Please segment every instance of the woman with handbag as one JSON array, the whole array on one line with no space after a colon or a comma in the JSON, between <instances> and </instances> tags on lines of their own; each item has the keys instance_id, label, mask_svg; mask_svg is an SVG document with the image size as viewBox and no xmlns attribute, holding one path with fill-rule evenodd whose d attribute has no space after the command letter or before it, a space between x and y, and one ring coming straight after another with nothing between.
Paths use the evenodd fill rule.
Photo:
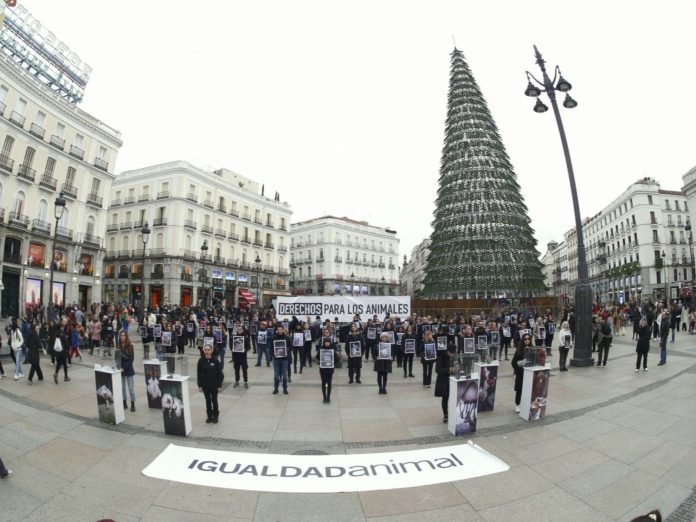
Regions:
<instances>
[{"instance_id":1,"label":"woman with handbag","mask_svg":"<svg viewBox=\"0 0 696 522\"><path fill-rule=\"evenodd\" d=\"M18 325L16 318L12 318L10 334L10 346L15 362L15 374L14 379L17 380L24 377L23 375L21 366L22 362L22 348L24 344L24 338Z\"/></svg>"},{"instance_id":2,"label":"woman with handbag","mask_svg":"<svg viewBox=\"0 0 696 522\"><path fill-rule=\"evenodd\" d=\"M128 385L128 389L131 401L131 406L130 411L135 413L135 394L134 377L135 373L134 368L134 350L133 345L129 338L128 333L122 329L119 334L118 345L121 356L121 361L122 393L124 410L128 410L126 396L126 384Z\"/></svg>"}]
</instances>

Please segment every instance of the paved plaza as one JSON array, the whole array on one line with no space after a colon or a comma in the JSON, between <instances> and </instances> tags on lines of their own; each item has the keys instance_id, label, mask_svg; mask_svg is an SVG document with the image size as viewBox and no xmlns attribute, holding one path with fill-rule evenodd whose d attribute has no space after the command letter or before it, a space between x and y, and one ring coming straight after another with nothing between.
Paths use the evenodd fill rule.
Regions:
<instances>
[{"instance_id":1,"label":"paved plaza","mask_svg":"<svg viewBox=\"0 0 696 522\"><path fill-rule=\"evenodd\" d=\"M262 521L459 520L535 521L540 520L589 521L626 520L657 507L672 521L694 520L696 506L696 337L681 333L675 344L668 344L668 365L658 367L657 343L652 342L648 372L634 373L635 345L628 337L615 338L607 367L553 371L546 418L531 425L513 413L512 368L503 360L497 386L496 411L479 414L478 432L469 439L509 464L509 472L464 481L396 490L337 494L287 494L216 489L149 478L141 471L171 443L222 450L267 453L320 453L341 454L398 451L465 442L450 435L442 421L439 399L420 385L420 364L413 365L417 378L403 378L400 367L389 376L388 395L378 395L372 363L363 364L363 384L348 385L347 368L336 369L331 404L322 404L318 367L293 376L289 396L272 395L272 368L256 368L250 352L250 389L233 388L234 370L226 363L226 381L220 399L220 423L207 425L203 396L191 382L193 434L185 439L164 435L161 411L147 409L142 365L136 363L137 412L126 412L126 422L117 426L102 425L97 418L93 365L102 358L87 356L70 367L71 383L53 384L48 357L41 359L46 381L29 386L25 380L13 381L11 360L2 357L7 378L0 380L0 454L14 476L0 483L0 521L90 521L108 517L117 521L179 521L254 520ZM177 360L177 371L194 373L198 354L189 348L186 360ZM137 345L137 361L142 360L142 347Z\"/></svg>"}]
</instances>

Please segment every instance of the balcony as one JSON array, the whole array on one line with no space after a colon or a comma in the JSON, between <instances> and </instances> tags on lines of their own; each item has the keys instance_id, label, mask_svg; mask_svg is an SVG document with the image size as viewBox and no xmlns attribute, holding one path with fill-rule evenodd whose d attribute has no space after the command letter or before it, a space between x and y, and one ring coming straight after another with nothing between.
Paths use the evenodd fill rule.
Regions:
<instances>
[{"instance_id":1,"label":"balcony","mask_svg":"<svg viewBox=\"0 0 696 522\"><path fill-rule=\"evenodd\" d=\"M396 266L394 264L390 264L389 263L388 268L392 270L396 269Z\"/></svg>"},{"instance_id":2,"label":"balcony","mask_svg":"<svg viewBox=\"0 0 696 522\"><path fill-rule=\"evenodd\" d=\"M191 282L192 280L192 274L188 273L183 273L182 271L181 275L181 279L182 281Z\"/></svg>"},{"instance_id":3,"label":"balcony","mask_svg":"<svg viewBox=\"0 0 696 522\"><path fill-rule=\"evenodd\" d=\"M264 243L264 248L272 250L274 249L274 244L272 242L268 242L268 241Z\"/></svg>"},{"instance_id":4,"label":"balcony","mask_svg":"<svg viewBox=\"0 0 696 522\"><path fill-rule=\"evenodd\" d=\"M226 214L226 207L224 203L219 203L217 209L217 210L221 212L225 212Z\"/></svg>"},{"instance_id":5,"label":"balcony","mask_svg":"<svg viewBox=\"0 0 696 522\"><path fill-rule=\"evenodd\" d=\"M77 188L66 182L67 183L63 183L62 187L62 191L64 195L69 197L73 199L77 199Z\"/></svg>"},{"instance_id":6,"label":"balcony","mask_svg":"<svg viewBox=\"0 0 696 522\"><path fill-rule=\"evenodd\" d=\"M117 277L120 279L129 279L130 277L130 276L129 272L125 271L117 273Z\"/></svg>"},{"instance_id":7,"label":"balcony","mask_svg":"<svg viewBox=\"0 0 696 522\"><path fill-rule=\"evenodd\" d=\"M240 239L242 243L251 244L251 239L248 237L244 237Z\"/></svg>"},{"instance_id":8,"label":"balcony","mask_svg":"<svg viewBox=\"0 0 696 522\"><path fill-rule=\"evenodd\" d=\"M116 223L110 223L112 224L107 224L106 232L114 232L119 230L119 225Z\"/></svg>"},{"instance_id":9,"label":"balcony","mask_svg":"<svg viewBox=\"0 0 696 522\"><path fill-rule=\"evenodd\" d=\"M197 258L197 254L195 251L189 250L184 250L183 252L183 256L185 259L189 259L194 260Z\"/></svg>"},{"instance_id":10,"label":"balcony","mask_svg":"<svg viewBox=\"0 0 696 522\"><path fill-rule=\"evenodd\" d=\"M150 195L147 193L143 194L141 194L138 198L138 202L146 202L150 201Z\"/></svg>"},{"instance_id":11,"label":"balcony","mask_svg":"<svg viewBox=\"0 0 696 522\"><path fill-rule=\"evenodd\" d=\"M235 209L231 209L230 212L230 214L238 218L240 217L240 215L239 211Z\"/></svg>"},{"instance_id":12,"label":"balcony","mask_svg":"<svg viewBox=\"0 0 696 522\"><path fill-rule=\"evenodd\" d=\"M222 229L216 228L215 231L214 235L217 237L224 238L226 237L226 232Z\"/></svg>"},{"instance_id":13,"label":"balcony","mask_svg":"<svg viewBox=\"0 0 696 522\"><path fill-rule=\"evenodd\" d=\"M243 213L241 217L242 219L247 221L251 221L251 217L249 213Z\"/></svg>"},{"instance_id":14,"label":"balcony","mask_svg":"<svg viewBox=\"0 0 696 522\"><path fill-rule=\"evenodd\" d=\"M133 229L133 225L132 222L128 221L127 222L121 223L119 226L119 230L131 230Z\"/></svg>"},{"instance_id":15,"label":"balcony","mask_svg":"<svg viewBox=\"0 0 696 522\"><path fill-rule=\"evenodd\" d=\"M14 165L14 160L12 159L8 156L4 155L0 155L0 169L7 171L11 173L12 173Z\"/></svg>"},{"instance_id":16,"label":"balcony","mask_svg":"<svg viewBox=\"0 0 696 522\"><path fill-rule=\"evenodd\" d=\"M124 197L123 204L126 205L135 204L136 202L136 197L134 196L129 196L125 198Z\"/></svg>"},{"instance_id":17,"label":"balcony","mask_svg":"<svg viewBox=\"0 0 696 522\"><path fill-rule=\"evenodd\" d=\"M199 202L198 201L197 195L193 193L188 193L186 197L186 199L195 203Z\"/></svg>"},{"instance_id":18,"label":"balcony","mask_svg":"<svg viewBox=\"0 0 696 522\"><path fill-rule=\"evenodd\" d=\"M94 193L90 193L87 197L87 204L94 206L98 208L102 208L103 206L103 198Z\"/></svg>"},{"instance_id":19,"label":"balcony","mask_svg":"<svg viewBox=\"0 0 696 522\"><path fill-rule=\"evenodd\" d=\"M228 239L235 241L238 241L239 239L239 235L235 233L229 233L228 235Z\"/></svg>"},{"instance_id":20,"label":"balcony","mask_svg":"<svg viewBox=\"0 0 696 522\"><path fill-rule=\"evenodd\" d=\"M80 242L81 242L85 244L97 247L101 247L101 238L92 234L88 233L83 233Z\"/></svg>"},{"instance_id":21,"label":"balcony","mask_svg":"<svg viewBox=\"0 0 696 522\"><path fill-rule=\"evenodd\" d=\"M166 249L164 248L152 248L147 252L147 256L150 257L161 257L167 255Z\"/></svg>"},{"instance_id":22,"label":"balcony","mask_svg":"<svg viewBox=\"0 0 696 522\"><path fill-rule=\"evenodd\" d=\"M152 279L163 279L164 277L164 273L159 271L153 271L155 272L151 272L150 277Z\"/></svg>"},{"instance_id":23,"label":"balcony","mask_svg":"<svg viewBox=\"0 0 696 522\"><path fill-rule=\"evenodd\" d=\"M195 221L186 219L184 223L184 227L192 230L196 230L197 229L197 225Z\"/></svg>"},{"instance_id":24,"label":"balcony","mask_svg":"<svg viewBox=\"0 0 696 522\"><path fill-rule=\"evenodd\" d=\"M41 126L35 123L32 123L29 131L31 134L43 140L43 139L45 135L45 129L41 127Z\"/></svg>"},{"instance_id":25,"label":"balcony","mask_svg":"<svg viewBox=\"0 0 696 522\"><path fill-rule=\"evenodd\" d=\"M50 236L51 232L51 225L47 222L35 218L32 222L32 231L36 234Z\"/></svg>"},{"instance_id":26,"label":"balcony","mask_svg":"<svg viewBox=\"0 0 696 522\"><path fill-rule=\"evenodd\" d=\"M60 150L64 150L65 142L65 140L60 137L56 135L52 135L49 140L49 144L56 148Z\"/></svg>"},{"instance_id":27,"label":"balcony","mask_svg":"<svg viewBox=\"0 0 696 522\"><path fill-rule=\"evenodd\" d=\"M225 263L225 258L224 258L220 256L214 256L213 261L215 264L224 265Z\"/></svg>"},{"instance_id":28,"label":"balcony","mask_svg":"<svg viewBox=\"0 0 696 522\"><path fill-rule=\"evenodd\" d=\"M254 223L261 225L263 225L263 221L260 217L256 216L255 218L254 216Z\"/></svg>"},{"instance_id":29,"label":"balcony","mask_svg":"<svg viewBox=\"0 0 696 522\"><path fill-rule=\"evenodd\" d=\"M143 228L144 222L143 220L133 221L133 228L137 230L141 230Z\"/></svg>"},{"instance_id":30,"label":"balcony","mask_svg":"<svg viewBox=\"0 0 696 522\"><path fill-rule=\"evenodd\" d=\"M277 284L276 287L277 290L285 290L286 288L286 286L282 284Z\"/></svg>"},{"instance_id":31,"label":"balcony","mask_svg":"<svg viewBox=\"0 0 696 522\"><path fill-rule=\"evenodd\" d=\"M4 116L4 112L6 108L6 104L2 102L0 102L0 117L2 117Z\"/></svg>"},{"instance_id":32,"label":"balcony","mask_svg":"<svg viewBox=\"0 0 696 522\"><path fill-rule=\"evenodd\" d=\"M108 169L109 163L103 159L98 157L96 157L94 161L94 166L97 168L106 172Z\"/></svg>"},{"instance_id":33,"label":"balcony","mask_svg":"<svg viewBox=\"0 0 696 522\"><path fill-rule=\"evenodd\" d=\"M204 223L201 227L201 229L202 233L209 234L213 234L213 227L209 225L205 224Z\"/></svg>"},{"instance_id":34,"label":"balcony","mask_svg":"<svg viewBox=\"0 0 696 522\"><path fill-rule=\"evenodd\" d=\"M36 170L24 164L20 164L19 169L17 174L19 178L26 180L32 183L35 181Z\"/></svg>"},{"instance_id":35,"label":"balcony","mask_svg":"<svg viewBox=\"0 0 696 522\"><path fill-rule=\"evenodd\" d=\"M159 218L154 219L153 223L153 227L167 226L167 219L163 217L161 217Z\"/></svg>"},{"instance_id":36,"label":"balcony","mask_svg":"<svg viewBox=\"0 0 696 522\"><path fill-rule=\"evenodd\" d=\"M160 191L159 193L158 191L157 198L158 200L162 199L166 199L170 197L170 192L168 191Z\"/></svg>"},{"instance_id":37,"label":"balcony","mask_svg":"<svg viewBox=\"0 0 696 522\"><path fill-rule=\"evenodd\" d=\"M74 145L70 146L69 154L81 160L83 160L84 156L84 150Z\"/></svg>"},{"instance_id":38,"label":"balcony","mask_svg":"<svg viewBox=\"0 0 696 522\"><path fill-rule=\"evenodd\" d=\"M281 224L279 228L279 230L286 232L288 231L286 230L288 230L286 225L285 224Z\"/></svg>"},{"instance_id":39,"label":"balcony","mask_svg":"<svg viewBox=\"0 0 696 522\"><path fill-rule=\"evenodd\" d=\"M10 115L9 120L14 124L22 128L23 128L26 118L22 115L15 111L12 111Z\"/></svg>"},{"instance_id":40,"label":"balcony","mask_svg":"<svg viewBox=\"0 0 696 522\"><path fill-rule=\"evenodd\" d=\"M10 226L14 226L22 228L27 228L29 223L29 218L25 215L13 211L9 213L8 218L8 223Z\"/></svg>"},{"instance_id":41,"label":"balcony","mask_svg":"<svg viewBox=\"0 0 696 522\"><path fill-rule=\"evenodd\" d=\"M265 224L266 227L271 228L273 229L274 227L273 223L269 221L268 220Z\"/></svg>"},{"instance_id":42,"label":"balcony","mask_svg":"<svg viewBox=\"0 0 696 522\"><path fill-rule=\"evenodd\" d=\"M278 250L280 252L287 252L288 250L287 246L283 245L279 245Z\"/></svg>"},{"instance_id":43,"label":"balcony","mask_svg":"<svg viewBox=\"0 0 696 522\"><path fill-rule=\"evenodd\" d=\"M55 191L57 186L57 179L52 177L49 173L44 173L39 183L39 185L47 188L51 190Z\"/></svg>"},{"instance_id":44,"label":"balcony","mask_svg":"<svg viewBox=\"0 0 696 522\"><path fill-rule=\"evenodd\" d=\"M335 256L334 258L334 262L337 263L342 263L342 257L340 256Z\"/></svg>"},{"instance_id":45,"label":"balcony","mask_svg":"<svg viewBox=\"0 0 696 522\"><path fill-rule=\"evenodd\" d=\"M263 246L263 242L259 239L254 239L253 244L256 246L262 247Z\"/></svg>"},{"instance_id":46,"label":"balcony","mask_svg":"<svg viewBox=\"0 0 696 522\"><path fill-rule=\"evenodd\" d=\"M56 237L71 241L72 241L73 237L73 230L66 227L65 227L60 226L56 227Z\"/></svg>"},{"instance_id":47,"label":"balcony","mask_svg":"<svg viewBox=\"0 0 696 522\"><path fill-rule=\"evenodd\" d=\"M379 268L385 268L385 264L381 262L379 262L378 265ZM374 267L374 264L373 265Z\"/></svg>"},{"instance_id":48,"label":"balcony","mask_svg":"<svg viewBox=\"0 0 696 522\"><path fill-rule=\"evenodd\" d=\"M214 207L213 201L209 199L205 199L207 200L204 200L203 205L208 208L213 209Z\"/></svg>"}]
</instances>

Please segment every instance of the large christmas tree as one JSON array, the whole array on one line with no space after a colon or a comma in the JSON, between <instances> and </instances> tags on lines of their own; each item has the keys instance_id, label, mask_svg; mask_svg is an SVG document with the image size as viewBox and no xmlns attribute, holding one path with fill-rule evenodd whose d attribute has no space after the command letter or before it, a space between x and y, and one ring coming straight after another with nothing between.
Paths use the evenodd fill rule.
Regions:
<instances>
[{"instance_id":1,"label":"large christmas tree","mask_svg":"<svg viewBox=\"0 0 696 522\"><path fill-rule=\"evenodd\" d=\"M451 57L451 72L445 134L431 244L426 273L424 295L431 298L492 297L504 294L509 297L531 295L545 288L535 240L519 185L497 128L481 92L461 51L455 48Z\"/></svg>"}]
</instances>

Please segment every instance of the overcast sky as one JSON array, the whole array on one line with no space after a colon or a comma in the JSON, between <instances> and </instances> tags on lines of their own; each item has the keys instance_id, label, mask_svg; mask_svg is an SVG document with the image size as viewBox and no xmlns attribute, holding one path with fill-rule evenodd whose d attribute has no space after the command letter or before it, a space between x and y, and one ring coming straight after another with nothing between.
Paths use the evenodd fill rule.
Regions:
<instances>
[{"instance_id":1,"label":"overcast sky","mask_svg":"<svg viewBox=\"0 0 696 522\"><path fill-rule=\"evenodd\" d=\"M553 113L538 115L532 111L533 100L524 96L526 70L538 73L531 46L536 42L550 66L560 65L579 105L572 111L561 109L576 173L582 216L593 216L639 177L654 176L665 189L682 189L682 175L696 164L693 127L696 120L696 75L693 26L696 14L695 2L601 1L532 3L513 1L313 1L150 0L135 2L104 0L18 0L94 69L81 107L122 132L124 143L117 160L117 172L178 159L213 168L225 167L263 183L271 198L276 190L294 208L293 222L325 214L342 215L398 230L401 257L430 233L444 132L452 41L462 50L489 105L514 166L533 223L540 252L574 225L569 183Z\"/></svg>"}]
</instances>

